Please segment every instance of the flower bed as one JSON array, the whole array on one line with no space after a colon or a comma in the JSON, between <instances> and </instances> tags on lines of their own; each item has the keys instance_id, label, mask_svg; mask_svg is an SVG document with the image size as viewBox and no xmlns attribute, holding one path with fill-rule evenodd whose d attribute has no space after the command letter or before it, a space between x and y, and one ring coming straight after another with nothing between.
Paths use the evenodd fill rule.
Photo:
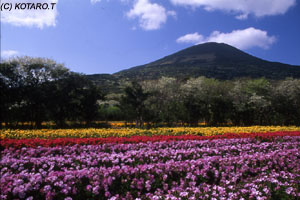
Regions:
<instances>
[{"instance_id":1,"label":"flower bed","mask_svg":"<svg viewBox=\"0 0 300 200\"><path fill-rule=\"evenodd\" d=\"M141 143L151 142L185 140L207 140L222 139L245 138L255 138L263 140L269 140L275 137L284 136L300 136L300 131L292 131L288 132L277 132L255 133L241 133L237 134L233 133L228 133L223 135L207 136L184 135L178 136L163 136L165 135L157 136L143 136L121 137L94 138L68 138L46 139L41 139L37 138L33 139L4 139L0 141L0 146L3 148L13 147L17 148L26 147L35 147L42 146L46 147L63 146L79 144L82 145L93 145L111 143L138 143L143 142Z\"/></svg>"},{"instance_id":2,"label":"flower bed","mask_svg":"<svg viewBox=\"0 0 300 200\"><path fill-rule=\"evenodd\" d=\"M255 137L246 138L204 140L182 140L177 141L173 139L157 142L122 144L110 143L91 145L76 145L48 147L40 147L6 148L1 151L0 173L1 199L137 199L269 199L300 199L300 136L283 136L281 137L272 137L272 140L259 140Z\"/></svg>"},{"instance_id":3,"label":"flower bed","mask_svg":"<svg viewBox=\"0 0 300 200\"><path fill-rule=\"evenodd\" d=\"M64 137L69 138L96 138L119 137L144 136L154 136L167 135L171 136L186 135L192 135L207 136L222 135L228 133L250 133L267 132L290 131L300 131L300 127L290 126L291 127L279 126L253 126L249 127L203 127L191 128L187 127L167 128L140 129L133 128L107 129L96 129L92 128L86 129L50 129L28 130L14 130L8 129L4 130L0 130L0 139L14 139L37 138L42 138L46 139L53 138L60 138Z\"/></svg>"}]
</instances>

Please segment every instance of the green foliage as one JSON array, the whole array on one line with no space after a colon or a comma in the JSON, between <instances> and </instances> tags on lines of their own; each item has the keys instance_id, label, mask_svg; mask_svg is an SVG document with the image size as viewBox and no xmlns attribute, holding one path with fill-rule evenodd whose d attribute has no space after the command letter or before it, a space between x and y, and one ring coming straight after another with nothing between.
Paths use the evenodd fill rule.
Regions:
<instances>
[{"instance_id":1,"label":"green foliage","mask_svg":"<svg viewBox=\"0 0 300 200\"><path fill-rule=\"evenodd\" d=\"M124 94L121 99L121 107L123 111L129 120L135 119L136 123L136 126L141 127L143 127L145 118L146 118L147 112L148 111L145 105L145 102L149 96L149 93L145 92L142 87L138 82L131 82L131 85L127 86L124 91Z\"/></svg>"},{"instance_id":2,"label":"green foliage","mask_svg":"<svg viewBox=\"0 0 300 200\"><path fill-rule=\"evenodd\" d=\"M124 119L124 116L120 107L115 105L103 104L101 104L99 110L99 118L100 120L111 121L120 121Z\"/></svg>"},{"instance_id":3,"label":"green foliage","mask_svg":"<svg viewBox=\"0 0 300 200\"><path fill-rule=\"evenodd\" d=\"M300 125L300 80L289 78L282 80L271 80L264 78L251 79L219 80L202 76L194 78L182 77L177 78L171 77L162 77L156 80L133 81L128 85L125 81L119 82L115 75L105 75L101 77L108 81L97 82L103 86L116 83L117 90L108 89L105 102L103 92L95 83L100 76L86 76L71 72L62 65L48 59L23 57L0 63L0 123L13 124L19 122L34 122L35 126L39 127L42 121L54 121L58 127L65 127L67 121L84 121L89 127L94 120L116 120L135 121L138 127L143 127L145 122L157 126L164 124L171 126L183 123L195 126L204 121L209 125ZM214 58L211 54L217 44L211 44L208 49L203 50L201 45L162 59L152 65L170 60L179 59L194 61L198 59L221 61L231 55L235 55L235 61L251 60L252 66L257 59L237 50L225 45L220 46L230 52L217 51ZM196 56L198 50L206 55L201 57ZM178 58L191 54L196 57L191 58ZM146 73L151 66L144 68ZM164 66L156 68L163 71ZM94 82L89 79L93 78Z\"/></svg>"},{"instance_id":4,"label":"green foliage","mask_svg":"<svg viewBox=\"0 0 300 200\"><path fill-rule=\"evenodd\" d=\"M181 112L181 105L177 102L179 102L179 98L178 87L180 87L180 83L174 78L163 77L156 81L144 81L142 84L143 89L150 94L151 94L145 103L147 108L150 112L147 117L147 120L155 123L158 122L162 122L162 121L167 123L171 126L173 122L177 122L179 120L179 116Z\"/></svg>"},{"instance_id":5,"label":"green foliage","mask_svg":"<svg viewBox=\"0 0 300 200\"><path fill-rule=\"evenodd\" d=\"M269 81L263 78L257 79L244 79L232 81L221 81L204 77L194 78L182 81L172 78L164 77L156 81L144 81L139 84L130 87L125 90L125 95L121 102L123 113L127 114L124 119L128 120L139 119L139 115L145 121L155 124L165 123L170 126L180 123L187 123L192 126L196 126L200 122L204 121L209 125L225 125L229 124L238 125L299 125L300 121L300 97L299 80L289 79L282 81ZM136 109L141 108L139 112Z\"/></svg>"},{"instance_id":6,"label":"green foliage","mask_svg":"<svg viewBox=\"0 0 300 200\"><path fill-rule=\"evenodd\" d=\"M0 68L0 72L1 94L1 113L0 122L12 123L15 122L34 122L36 127L40 127L43 121L55 121L58 126L65 126L66 120L75 120L84 121L88 124L97 117L97 100L103 98L103 96L97 87L92 82L82 75L70 72L68 69L52 60L40 58L21 57L1 63Z\"/></svg>"}]
</instances>

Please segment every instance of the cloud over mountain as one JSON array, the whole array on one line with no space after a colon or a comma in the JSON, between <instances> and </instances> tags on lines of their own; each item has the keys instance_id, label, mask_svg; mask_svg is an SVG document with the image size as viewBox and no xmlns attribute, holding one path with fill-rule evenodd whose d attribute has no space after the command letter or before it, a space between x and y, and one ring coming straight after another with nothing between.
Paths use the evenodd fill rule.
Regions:
<instances>
[{"instance_id":1,"label":"cloud over mountain","mask_svg":"<svg viewBox=\"0 0 300 200\"><path fill-rule=\"evenodd\" d=\"M217 31L212 32L208 37L204 37L204 36L196 32L196 33L187 34L178 38L176 43L188 43L197 44L209 42L227 43L228 44L244 50L247 49L254 47L259 47L264 49L268 49L276 40L276 36L269 36L267 32L259 29L256 29L252 27L249 28L241 30L233 30L232 32L228 33L224 33Z\"/></svg>"}]
</instances>

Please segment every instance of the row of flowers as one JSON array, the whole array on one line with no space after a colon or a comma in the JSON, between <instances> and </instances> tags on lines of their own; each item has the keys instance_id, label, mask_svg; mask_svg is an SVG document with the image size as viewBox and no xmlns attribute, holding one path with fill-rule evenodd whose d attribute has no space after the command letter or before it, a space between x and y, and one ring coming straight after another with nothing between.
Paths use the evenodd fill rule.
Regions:
<instances>
[{"instance_id":1,"label":"row of flowers","mask_svg":"<svg viewBox=\"0 0 300 200\"><path fill-rule=\"evenodd\" d=\"M77 145L49 147L40 147L6 148L1 151L0 174L1 199L64 199L68 200L75 199L190 199L300 199L300 136L284 136L282 137L275 137L271 140L258 140L254 138L244 138L213 140L188 140L122 144L111 143L96 145Z\"/></svg>"},{"instance_id":2,"label":"row of flowers","mask_svg":"<svg viewBox=\"0 0 300 200\"><path fill-rule=\"evenodd\" d=\"M0 144L1 148L6 148L13 147L17 148L26 147L36 147L40 146L49 147L59 146L76 145L76 144L81 145L96 145L110 143L138 143L155 142L168 141L191 140L207 140L222 139L245 138L255 138L263 140L270 140L275 137L290 136L300 136L300 131L285 131L283 132L277 132L255 133L242 133L238 134L234 133L227 133L222 135L206 136L189 135L173 136L168 136L164 135L158 136L143 136L121 137L94 138L68 138L46 139L35 138L33 139L1 139Z\"/></svg>"},{"instance_id":3,"label":"row of flowers","mask_svg":"<svg viewBox=\"0 0 300 200\"><path fill-rule=\"evenodd\" d=\"M131 127L136 126L136 122L132 122L116 121L108 121L110 122L106 122L112 127L126 127L130 126ZM204 122L200 122L196 124L199 126L204 126L208 124ZM186 123L179 123L176 125L181 126L187 126L190 124ZM151 125L155 125L151 123L145 123L142 125L146 126L150 124ZM167 126L167 123L159 123L162 125ZM101 121L97 122L95 123L101 123ZM102 123L106 123L104 120ZM227 124L230 125L232 124Z\"/></svg>"},{"instance_id":4,"label":"row of flowers","mask_svg":"<svg viewBox=\"0 0 300 200\"><path fill-rule=\"evenodd\" d=\"M176 136L179 135L194 135L205 136L222 135L228 133L250 133L265 132L288 131L300 131L300 127L291 126L287 127L283 126L253 126L249 127L200 127L194 128L186 127L164 128L142 129L131 128L107 129L96 129L92 128L86 129L50 129L28 130L18 130L6 129L0 130L0 139L6 139L4 138L14 139L37 138L60 138L64 137L73 138L94 138L119 137L142 136L149 135L147 136L164 135Z\"/></svg>"},{"instance_id":5,"label":"row of flowers","mask_svg":"<svg viewBox=\"0 0 300 200\"><path fill-rule=\"evenodd\" d=\"M117 128L124 127L134 127L136 126L136 122L115 121L114 121L93 121L93 124L100 125L108 125L111 127ZM8 127L9 125L22 126L34 126L36 125L35 122L16 122L12 124L7 124L3 122L1 123L2 127ZM45 121L41 123L41 126L48 127L53 127L56 125L55 122L51 121ZM175 125L180 126L187 126L190 124L186 123L178 123ZM204 126L208 124L204 122L200 122L196 125L200 126ZM67 121L66 120L66 124L69 125L76 123L77 122ZM149 125L154 126L154 124L152 123L146 123L146 122L143 124L145 127ZM165 126L169 125L166 123L160 123L160 125ZM81 125L86 125L86 122L80 122ZM231 125L233 124L229 124L227 125Z\"/></svg>"}]
</instances>

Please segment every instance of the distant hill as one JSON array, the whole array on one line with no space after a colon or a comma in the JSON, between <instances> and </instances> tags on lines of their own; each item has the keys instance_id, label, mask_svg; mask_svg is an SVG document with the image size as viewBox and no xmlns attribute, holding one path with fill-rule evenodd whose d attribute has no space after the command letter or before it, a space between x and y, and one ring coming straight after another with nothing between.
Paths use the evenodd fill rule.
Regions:
<instances>
[{"instance_id":1,"label":"distant hill","mask_svg":"<svg viewBox=\"0 0 300 200\"><path fill-rule=\"evenodd\" d=\"M221 43L205 43L190 47L158 60L144 65L133 67L129 69L121 71L111 75L107 74L103 75L89 75L90 78L99 83L112 83L116 86L120 80L148 80L157 79L163 76L174 77L182 79L193 77L206 76L204 77L228 80L245 77L250 78L255 78L264 77L270 79L284 79L288 77L300 78L300 66L296 66L275 62L271 62L255 57L227 44Z\"/></svg>"}]
</instances>

